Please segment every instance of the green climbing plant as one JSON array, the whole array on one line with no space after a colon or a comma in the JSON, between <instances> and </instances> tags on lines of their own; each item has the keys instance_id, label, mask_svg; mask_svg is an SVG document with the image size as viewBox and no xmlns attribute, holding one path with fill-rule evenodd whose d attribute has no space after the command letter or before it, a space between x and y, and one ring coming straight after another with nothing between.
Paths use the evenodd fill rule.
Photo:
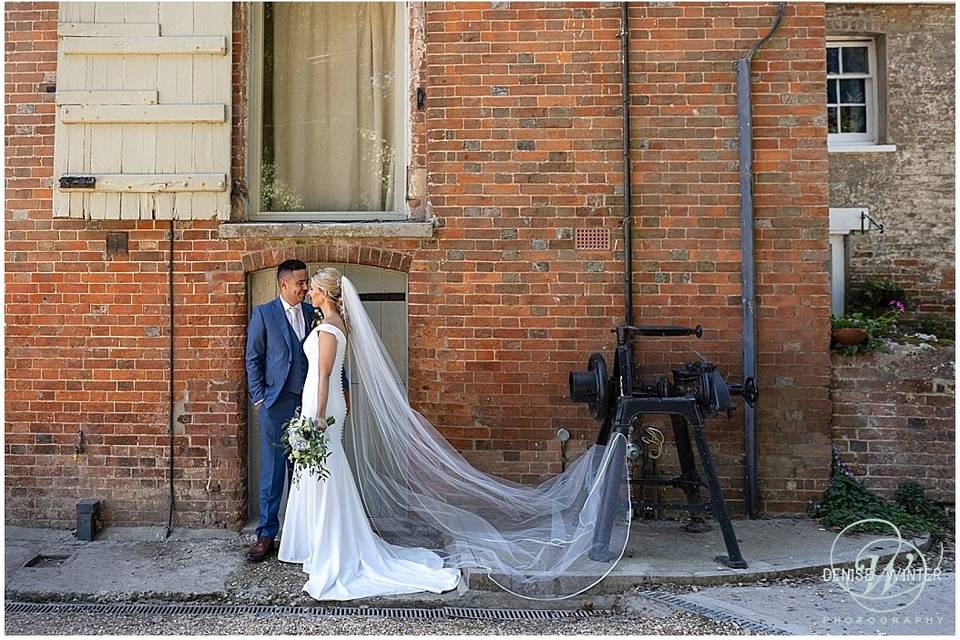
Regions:
<instances>
[{"instance_id":1,"label":"green climbing plant","mask_svg":"<svg viewBox=\"0 0 960 640\"><path fill-rule=\"evenodd\" d=\"M831 481L821 500L811 505L809 511L811 516L821 520L822 524L831 529L840 530L860 520L874 518L886 520L897 526L903 535L929 534L932 541L942 540L954 531L954 520L943 508L927 498L922 487L914 482L902 482L896 490L894 501L885 500L872 492L844 467L835 452ZM889 533L888 529L880 523L864 523L850 530L856 533Z\"/></svg>"}]
</instances>

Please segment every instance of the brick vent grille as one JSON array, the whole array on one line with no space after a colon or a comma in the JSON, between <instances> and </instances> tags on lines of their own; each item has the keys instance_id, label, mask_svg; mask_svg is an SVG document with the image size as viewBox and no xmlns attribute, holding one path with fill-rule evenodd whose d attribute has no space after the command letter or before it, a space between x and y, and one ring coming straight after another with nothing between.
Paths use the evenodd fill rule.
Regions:
<instances>
[{"instance_id":1,"label":"brick vent grille","mask_svg":"<svg viewBox=\"0 0 960 640\"><path fill-rule=\"evenodd\" d=\"M576 250L610 250L610 230L607 228L599 228L583 229L577 228L575 238L575 246Z\"/></svg>"}]
</instances>

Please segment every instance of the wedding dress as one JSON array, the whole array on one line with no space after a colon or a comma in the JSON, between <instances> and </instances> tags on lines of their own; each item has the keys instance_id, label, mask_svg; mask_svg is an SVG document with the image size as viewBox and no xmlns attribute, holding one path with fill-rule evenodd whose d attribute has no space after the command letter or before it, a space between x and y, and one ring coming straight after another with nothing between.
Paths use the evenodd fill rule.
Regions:
<instances>
[{"instance_id":1,"label":"wedding dress","mask_svg":"<svg viewBox=\"0 0 960 640\"><path fill-rule=\"evenodd\" d=\"M374 533L368 520L342 444L345 414L345 401L340 379L348 338L333 324L320 324L312 330L303 345L310 365L303 393L301 414L319 419L330 416L337 421L326 430L330 455L327 459L328 478L322 480L304 471L290 489L278 555L281 561L301 564L310 578L302 589L316 600L346 600L367 597L428 591L438 593L455 588L461 578L458 568L444 568L444 561L438 554L428 549L389 544ZM325 411L317 411L319 342L320 331L336 337L337 350L331 379Z\"/></svg>"},{"instance_id":2,"label":"wedding dress","mask_svg":"<svg viewBox=\"0 0 960 640\"><path fill-rule=\"evenodd\" d=\"M338 380L347 347L351 356L351 429L343 431L344 403L340 385L332 385L325 413L338 419L329 429L332 454L327 461L331 476L323 482L306 476L290 495L280 548L280 560L302 562L311 579L304 588L317 599L346 599L376 594L442 591L457 585L458 568L484 571L489 580L511 593L534 599L560 599L576 595L595 585L612 571L626 550L632 516L625 436L616 432L605 445L594 444L562 472L537 485L521 484L485 473L471 465L408 401L406 390L351 280L341 277L343 307L350 330L349 340L333 325L319 325L304 343L310 366L304 394L304 413L316 412L316 363L318 356L318 330L337 336L338 348L331 380ZM557 427L545 418L538 431L525 436L542 450L533 452L534 465L560 460L534 435ZM430 549L418 548L414 540L432 539ZM420 387L429 395L431 380L423 380ZM440 402L458 402L456 397L442 397ZM510 425L510 415L503 415L499 422Z\"/></svg>"}]
</instances>

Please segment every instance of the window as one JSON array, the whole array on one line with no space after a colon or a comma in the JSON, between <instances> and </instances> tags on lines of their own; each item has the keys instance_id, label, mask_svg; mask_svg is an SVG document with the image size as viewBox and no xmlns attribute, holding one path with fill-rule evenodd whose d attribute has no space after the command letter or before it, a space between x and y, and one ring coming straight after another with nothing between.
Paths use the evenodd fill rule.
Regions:
<instances>
[{"instance_id":1,"label":"window","mask_svg":"<svg viewBox=\"0 0 960 640\"><path fill-rule=\"evenodd\" d=\"M878 140L877 69L874 39L841 39L830 39L826 46L827 78L827 110L828 136L830 144L875 144Z\"/></svg>"},{"instance_id":2,"label":"window","mask_svg":"<svg viewBox=\"0 0 960 640\"><path fill-rule=\"evenodd\" d=\"M282 220L377 220L406 218L405 193L407 135L406 98L406 14L405 3L269 2L252 4L251 41L251 104L249 161L251 218Z\"/></svg>"}]
</instances>

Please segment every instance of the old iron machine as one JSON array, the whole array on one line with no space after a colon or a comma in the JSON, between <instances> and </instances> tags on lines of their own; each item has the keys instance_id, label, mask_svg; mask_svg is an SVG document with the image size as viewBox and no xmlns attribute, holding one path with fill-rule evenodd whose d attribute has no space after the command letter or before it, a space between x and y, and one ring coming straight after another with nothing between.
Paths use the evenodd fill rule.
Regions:
<instances>
[{"instance_id":1,"label":"old iron machine","mask_svg":"<svg viewBox=\"0 0 960 640\"><path fill-rule=\"evenodd\" d=\"M621 434L625 437L612 440L611 468L624 468L627 458L635 459L644 454L645 443L637 437L642 415L670 415L681 472L676 479L652 479L644 482L655 485L669 485L683 490L688 501L683 504L649 502L626 497L634 507L661 509L686 509L691 515L691 530L705 530L709 527L702 516L712 514L719 522L728 555L715 557L718 562L733 568L746 568L726 507L704 429L704 419L733 411L732 396L739 394L750 407L758 398L758 389L754 378L748 376L741 385L727 383L714 364L702 360L688 363L672 371L671 379L661 377L646 385L637 375L634 353L634 340L636 336L655 337L702 336L702 327L652 326L634 326L632 292L630 123L628 2L621 3L621 82L623 133L624 213L623 225L625 292L625 322L613 330L617 337L612 376L608 372L603 354L590 355L587 372L571 372L569 378L571 400L588 403L593 417L602 424L596 443L603 445L610 443L612 434ZM623 500L615 473L607 473L603 484L600 509L589 556L594 561L613 561L618 555L609 548L615 516ZM711 499L705 502L700 493L704 483L698 472L690 437L692 433Z\"/></svg>"},{"instance_id":2,"label":"old iron machine","mask_svg":"<svg viewBox=\"0 0 960 640\"><path fill-rule=\"evenodd\" d=\"M690 514L692 529L706 530L703 515L712 513L719 523L728 554L714 559L732 568L746 568L726 507L704 429L705 419L733 411L732 396L741 395L748 404L757 400L757 386L751 377L742 384L727 383L713 363L702 361L691 362L672 370L672 379L660 377L651 383L645 383L635 374L634 336L702 336L702 327L646 326L621 326L615 329L617 340L612 376L608 375L606 363L602 354L591 354L587 372L571 372L569 377L571 400L588 403L593 417L602 424L597 440L597 444L608 445L613 433L623 434L624 438L613 443L618 448L612 453L611 468L619 468L627 459L636 460L643 454L644 443L637 444L640 421L644 415L670 415L681 472L678 478L671 479L646 479L646 484L671 486L684 490L687 503L652 502L639 498L631 501L635 511L644 508L687 510ZM614 517L620 498L616 478L610 473L604 482L601 507L589 558L600 561L612 560L618 555L609 549ZM699 474L690 438L691 431L711 498L705 502L700 494L704 483Z\"/></svg>"}]
</instances>

